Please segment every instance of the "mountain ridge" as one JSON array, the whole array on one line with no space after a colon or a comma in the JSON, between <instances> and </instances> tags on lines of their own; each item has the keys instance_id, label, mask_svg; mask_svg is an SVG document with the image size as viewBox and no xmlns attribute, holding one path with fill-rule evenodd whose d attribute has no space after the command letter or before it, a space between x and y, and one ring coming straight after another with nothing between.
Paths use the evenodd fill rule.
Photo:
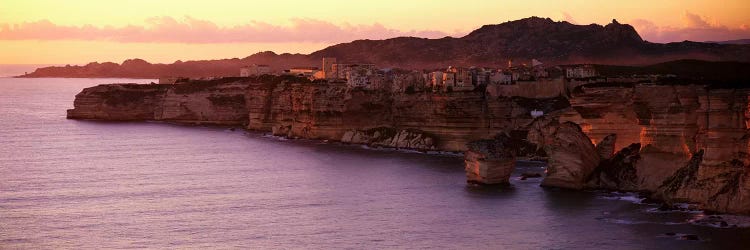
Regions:
<instances>
[{"instance_id":1,"label":"mountain ridge","mask_svg":"<svg viewBox=\"0 0 750 250\"><path fill-rule=\"evenodd\" d=\"M381 67L394 67L410 69L427 69L440 68L450 65L504 67L511 61L518 63L537 59L549 65L579 63L591 63L621 65L644 65L682 59L694 59L714 61L750 61L750 45L706 43L688 41L662 44L644 41L633 27L615 20L605 25L594 24L578 25L563 21L554 21L548 18L530 17L498 24L484 25L462 37L448 37L433 39L413 37L398 37L380 40L369 40L365 39L333 45L309 54L279 54L269 51L259 52L244 58L176 62L171 64L151 64L142 60L128 59L121 64L111 63L91 63L84 66L49 67L39 69L22 77L139 77L152 78L172 76L198 77L213 76L237 76L240 67L251 64L268 64L277 71L296 66L319 66L321 57L337 57L339 62L373 63Z\"/></svg>"}]
</instances>

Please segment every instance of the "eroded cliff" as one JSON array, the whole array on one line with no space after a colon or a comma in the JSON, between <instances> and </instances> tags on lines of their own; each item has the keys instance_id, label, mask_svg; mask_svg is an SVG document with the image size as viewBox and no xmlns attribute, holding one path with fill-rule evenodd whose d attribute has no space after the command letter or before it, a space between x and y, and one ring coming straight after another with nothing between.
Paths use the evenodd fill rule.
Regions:
<instances>
[{"instance_id":1,"label":"eroded cliff","mask_svg":"<svg viewBox=\"0 0 750 250\"><path fill-rule=\"evenodd\" d=\"M533 156L542 151L550 162L547 178L542 182L547 186L570 188L599 188L653 192L656 197L670 202L683 201L698 203L706 209L749 214L750 184L746 180L749 158L748 120L750 113L747 90L712 89L696 85L591 84L572 88L569 96L541 99L487 95L481 92L432 93L428 92L408 94L349 88L342 83L318 83L296 78L273 77L269 78L234 78L169 85L108 84L85 89L75 97L74 109L68 111L68 117L74 119L121 120L146 120L242 126L248 129L270 132L281 136L339 141L377 146L425 150L466 151L467 174L473 171L478 182L503 183L513 165L508 163L520 155ZM520 132L537 147L524 153L516 149L509 155L493 156L481 147L471 147L471 143L511 132ZM544 118L532 119L530 110L543 110ZM504 168L491 170L493 164Z\"/></svg>"},{"instance_id":2,"label":"eroded cliff","mask_svg":"<svg viewBox=\"0 0 750 250\"><path fill-rule=\"evenodd\" d=\"M102 85L86 89L77 95L73 110L69 110L68 117L74 119L127 120L149 120L199 124L244 125L250 130L267 131L280 136L341 141L379 146L425 150L464 151L468 142L492 137L501 132L506 132L528 124L532 119L529 112L534 109L550 112L559 112L569 106L564 97L533 99L518 97L491 97L482 92L431 93L427 92L409 94L349 88L343 83L314 83L301 78L268 76L264 78L228 78L210 81L195 81L183 84L165 85L146 85L120 84ZM382 129L380 134L369 133L375 129Z\"/></svg>"}]
</instances>

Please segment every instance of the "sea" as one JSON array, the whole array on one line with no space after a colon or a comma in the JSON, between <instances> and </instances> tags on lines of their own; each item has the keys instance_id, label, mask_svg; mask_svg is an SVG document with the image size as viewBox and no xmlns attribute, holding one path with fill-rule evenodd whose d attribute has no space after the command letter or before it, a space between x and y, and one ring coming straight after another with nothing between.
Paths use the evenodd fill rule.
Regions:
<instances>
[{"instance_id":1,"label":"sea","mask_svg":"<svg viewBox=\"0 0 750 250\"><path fill-rule=\"evenodd\" d=\"M712 216L699 211L661 211L658 204L645 204L637 194L594 191L577 192L539 187L540 178L520 179L524 172L544 173L544 163L520 161L508 187L478 187L467 185L461 155L434 152L428 153L374 148L321 141L284 139L240 128L189 126L155 122L105 122L66 119L66 110L72 108L75 95L84 88L106 83L124 82L147 83L153 79L28 79L0 78L0 249L395 249L750 249L750 231L747 227L723 228L717 225L695 223L696 219Z\"/></svg>"}]
</instances>

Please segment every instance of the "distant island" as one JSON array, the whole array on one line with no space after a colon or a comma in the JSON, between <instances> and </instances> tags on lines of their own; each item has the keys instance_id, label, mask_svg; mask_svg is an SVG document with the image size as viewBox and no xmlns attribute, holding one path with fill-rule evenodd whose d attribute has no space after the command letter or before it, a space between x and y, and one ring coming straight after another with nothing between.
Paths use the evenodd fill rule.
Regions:
<instances>
[{"instance_id":1,"label":"distant island","mask_svg":"<svg viewBox=\"0 0 750 250\"><path fill-rule=\"evenodd\" d=\"M531 17L493 25L486 25L460 38L447 37L438 39L403 37L381 40L358 40L331 46L309 54L278 54L269 51L257 53L244 58L192 61L177 61L171 64L153 64L140 59L129 59L120 64L109 62L101 63L93 62L83 66L67 66L45 67L18 77L110 77L114 78L211 77L239 76L241 67L255 64L269 66L272 73L279 73L292 68L317 67L323 57L335 57L342 61L376 64L384 68L397 68L415 70L442 68L446 65L490 67L499 67L507 65L509 61L526 62L534 59L549 65L586 63L591 64L630 65L647 65L682 59L696 59L714 61L750 62L750 45L742 41L733 41L709 43L687 41L663 44L649 42L642 39L632 26L614 21L604 26L595 24L585 25L575 25L564 21L556 22L548 18Z\"/></svg>"}]
</instances>

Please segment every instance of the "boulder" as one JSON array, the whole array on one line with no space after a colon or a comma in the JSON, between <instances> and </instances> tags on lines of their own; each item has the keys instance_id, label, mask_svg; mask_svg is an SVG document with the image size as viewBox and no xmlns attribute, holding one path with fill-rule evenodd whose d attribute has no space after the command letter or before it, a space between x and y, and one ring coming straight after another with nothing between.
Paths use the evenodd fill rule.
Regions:
<instances>
[{"instance_id":1,"label":"boulder","mask_svg":"<svg viewBox=\"0 0 750 250\"><path fill-rule=\"evenodd\" d=\"M591 174L599 164L600 160L599 154L591 141L583 132L577 124L570 122L561 123L551 136L545 136L546 140L551 139L551 143L544 147L549 159L546 176L540 185L547 187L556 187L570 189L582 189Z\"/></svg>"},{"instance_id":2,"label":"boulder","mask_svg":"<svg viewBox=\"0 0 750 250\"><path fill-rule=\"evenodd\" d=\"M387 127L380 127L364 130L350 130L345 132L339 141L346 143L359 144L363 144L374 147L386 147L403 149L428 150L436 150L433 137L422 131L411 129L398 129Z\"/></svg>"},{"instance_id":3,"label":"boulder","mask_svg":"<svg viewBox=\"0 0 750 250\"><path fill-rule=\"evenodd\" d=\"M615 134L610 134L603 138L600 142L596 144L596 148L597 152L602 160L607 159L609 159L614 155L617 135Z\"/></svg>"},{"instance_id":4,"label":"boulder","mask_svg":"<svg viewBox=\"0 0 750 250\"><path fill-rule=\"evenodd\" d=\"M610 158L602 159L598 166L591 175L587 183L588 188L606 189L624 191L638 191L638 178L636 164L640 158L639 152L641 147L640 143L634 143L616 153Z\"/></svg>"},{"instance_id":5,"label":"boulder","mask_svg":"<svg viewBox=\"0 0 750 250\"><path fill-rule=\"evenodd\" d=\"M511 175L515 167L515 149L511 143L509 137L505 135L497 135L494 139L473 141L467 144L468 149L464 154L465 169L467 177L467 182L473 184L508 184Z\"/></svg>"}]
</instances>

